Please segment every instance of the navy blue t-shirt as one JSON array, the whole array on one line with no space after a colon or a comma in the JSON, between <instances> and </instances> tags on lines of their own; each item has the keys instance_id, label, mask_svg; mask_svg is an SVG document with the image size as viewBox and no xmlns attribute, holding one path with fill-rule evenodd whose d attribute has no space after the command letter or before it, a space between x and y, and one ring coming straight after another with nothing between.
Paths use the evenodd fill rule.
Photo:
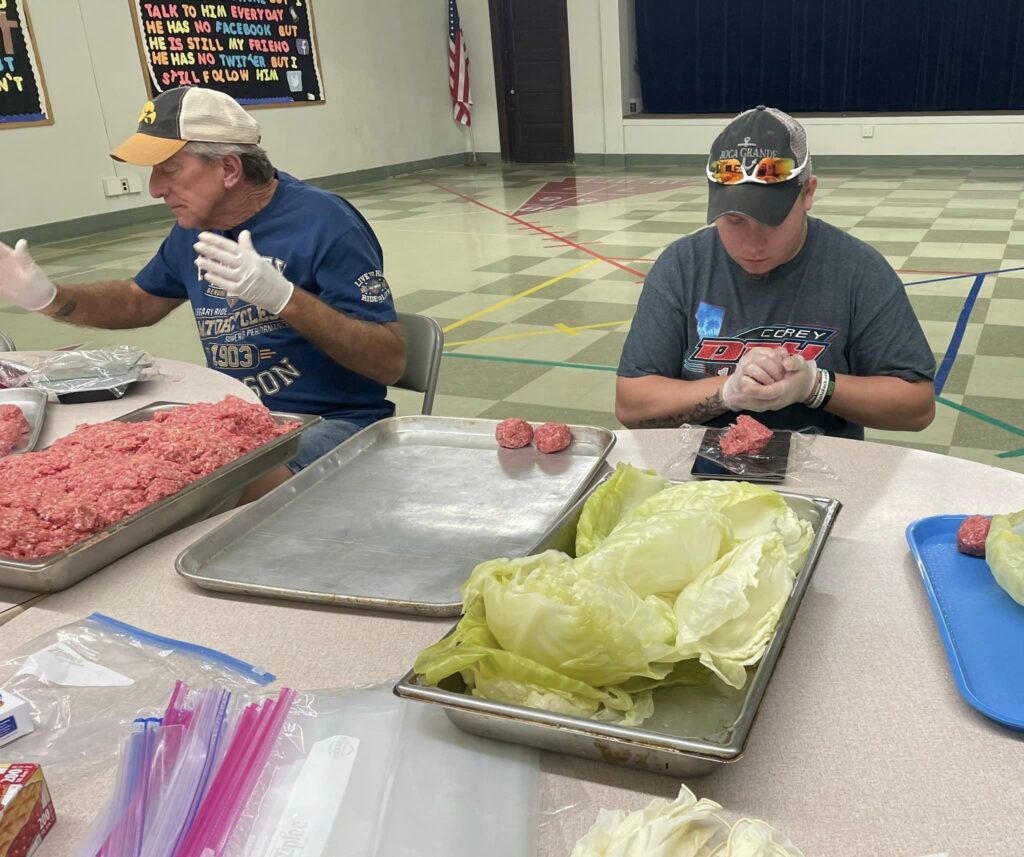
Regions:
<instances>
[{"instance_id":1,"label":"navy blue t-shirt","mask_svg":"<svg viewBox=\"0 0 1024 857\"><path fill-rule=\"evenodd\" d=\"M394 414L394 405L386 399L386 386L340 366L276 315L224 294L223 290L208 284L195 265L197 230L187 230L175 225L155 256L134 278L140 287L155 296L190 300L208 366L242 381L273 410L345 419L364 425ZM250 219L221 234L236 240L242 230L249 229L257 252L272 261L289 281L345 314L373 323L394 322L396 317L392 296L383 272L383 252L370 226L351 204L339 197L278 171L278 185L270 202Z\"/></svg>"}]
</instances>

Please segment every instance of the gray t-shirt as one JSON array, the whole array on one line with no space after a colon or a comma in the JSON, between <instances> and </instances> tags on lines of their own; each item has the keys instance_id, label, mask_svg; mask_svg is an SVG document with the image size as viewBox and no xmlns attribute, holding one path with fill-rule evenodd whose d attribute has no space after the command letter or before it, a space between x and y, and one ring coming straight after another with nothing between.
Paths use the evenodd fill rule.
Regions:
<instances>
[{"instance_id":1,"label":"gray t-shirt","mask_svg":"<svg viewBox=\"0 0 1024 857\"><path fill-rule=\"evenodd\" d=\"M713 227L675 241L664 250L648 274L620 360L618 375L628 378L652 375L691 380L731 373L747 348L768 343L782 346L836 373L863 376L889 375L911 381L932 380L936 368L933 355L899 278L883 257L866 243L818 219L809 218L806 242L796 257L763 277L751 277L729 257ZM769 427L796 430L814 426L831 435L863 439L863 427L827 412L800 405L752 415ZM721 427L734 421L735 414L729 411L707 423Z\"/></svg>"}]
</instances>

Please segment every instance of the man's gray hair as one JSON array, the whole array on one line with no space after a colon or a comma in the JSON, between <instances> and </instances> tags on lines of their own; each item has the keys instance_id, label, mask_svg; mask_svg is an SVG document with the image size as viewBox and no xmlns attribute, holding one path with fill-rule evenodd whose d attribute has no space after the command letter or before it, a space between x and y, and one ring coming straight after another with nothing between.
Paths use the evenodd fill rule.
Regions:
<instances>
[{"instance_id":1,"label":"man's gray hair","mask_svg":"<svg viewBox=\"0 0 1024 857\"><path fill-rule=\"evenodd\" d=\"M240 159L246 180L255 184L266 184L274 178L275 170L265 150L256 144L219 143L192 141L187 143L183 150L207 162L214 162L228 155L237 155Z\"/></svg>"}]
</instances>

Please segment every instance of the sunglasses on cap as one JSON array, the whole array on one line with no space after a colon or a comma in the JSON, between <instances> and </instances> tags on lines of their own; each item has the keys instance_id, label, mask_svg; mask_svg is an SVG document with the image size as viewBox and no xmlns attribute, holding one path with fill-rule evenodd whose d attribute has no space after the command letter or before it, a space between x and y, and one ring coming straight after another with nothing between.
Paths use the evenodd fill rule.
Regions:
<instances>
[{"instance_id":1,"label":"sunglasses on cap","mask_svg":"<svg viewBox=\"0 0 1024 857\"><path fill-rule=\"evenodd\" d=\"M740 159L732 158L709 161L706 168L706 174L709 180L722 185L734 185L750 182L768 185L785 182L799 175L808 163L808 155L803 161L798 167L792 158L770 157L762 158L748 171Z\"/></svg>"}]
</instances>

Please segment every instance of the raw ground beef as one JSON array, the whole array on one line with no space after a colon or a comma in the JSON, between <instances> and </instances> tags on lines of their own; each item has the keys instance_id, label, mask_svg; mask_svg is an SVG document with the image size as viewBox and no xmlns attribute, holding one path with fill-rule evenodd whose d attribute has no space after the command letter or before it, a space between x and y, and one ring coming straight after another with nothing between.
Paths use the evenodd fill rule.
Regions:
<instances>
[{"instance_id":1,"label":"raw ground beef","mask_svg":"<svg viewBox=\"0 0 1024 857\"><path fill-rule=\"evenodd\" d=\"M277 426L266 407L229 396L217 404L200 403L156 414L153 420L132 423L115 421L80 426L47 449L0 460L0 555L21 560L51 555L175 492L268 441L294 428L294 423Z\"/></svg>"},{"instance_id":2,"label":"raw ground beef","mask_svg":"<svg viewBox=\"0 0 1024 857\"><path fill-rule=\"evenodd\" d=\"M29 432L30 428L22 410L18 406L11 404L0 405L0 458L8 455L23 435Z\"/></svg>"},{"instance_id":3,"label":"raw ground beef","mask_svg":"<svg viewBox=\"0 0 1024 857\"><path fill-rule=\"evenodd\" d=\"M746 415L739 415L735 423L720 439L720 448L722 453L729 456L748 454L758 454L763 452L772 437L772 431L756 420Z\"/></svg>"},{"instance_id":4,"label":"raw ground beef","mask_svg":"<svg viewBox=\"0 0 1024 857\"><path fill-rule=\"evenodd\" d=\"M545 423L536 429L534 433L534 444L541 453L553 453L561 451L568 447L572 440L571 430L565 423Z\"/></svg>"},{"instance_id":5,"label":"raw ground beef","mask_svg":"<svg viewBox=\"0 0 1024 857\"><path fill-rule=\"evenodd\" d=\"M532 427L527 421L517 418L510 418L498 423L495 432L495 437L499 445L504 448L515 449L528 446L534 438L534 432Z\"/></svg>"},{"instance_id":6,"label":"raw ground beef","mask_svg":"<svg viewBox=\"0 0 1024 857\"><path fill-rule=\"evenodd\" d=\"M965 518L957 533L957 546L959 551L972 556L985 557L985 543L991 524L991 520L988 516L973 515Z\"/></svg>"}]
</instances>

